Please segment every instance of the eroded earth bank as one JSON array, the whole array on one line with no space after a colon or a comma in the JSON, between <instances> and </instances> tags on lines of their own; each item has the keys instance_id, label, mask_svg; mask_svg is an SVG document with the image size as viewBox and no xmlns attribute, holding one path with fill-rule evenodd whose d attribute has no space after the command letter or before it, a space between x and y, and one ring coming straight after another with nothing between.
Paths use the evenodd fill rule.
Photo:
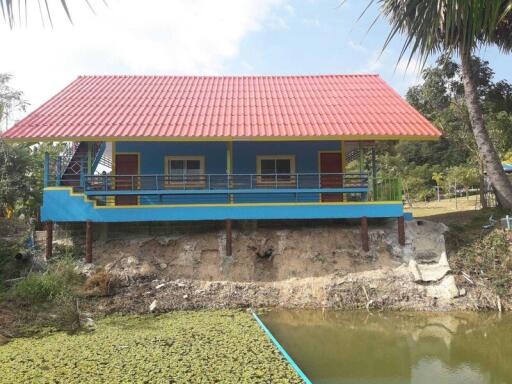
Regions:
<instances>
[{"instance_id":1,"label":"eroded earth bank","mask_svg":"<svg viewBox=\"0 0 512 384\"><path fill-rule=\"evenodd\" d=\"M267 227L250 224L235 226L233 233L233 257L225 256L225 232L218 228L191 228L167 232L172 234L146 235L137 230L130 233L109 229L108 240L97 240L94 244L94 265L80 265L80 271L90 276L100 273L109 276L108 293L101 290L102 279L98 278L98 295L92 295L84 304L88 311L95 313L134 312L163 312L175 309L260 307L352 309L437 310L471 310L497 308L496 296L487 286L461 287L460 278L452 272L446 254L444 234L448 227L443 224L419 220L406 222L406 246L398 246L396 220L372 223L370 227L370 252L364 252L361 247L360 232L358 225L347 223L328 223L320 225L288 226L284 223ZM88 289L94 291L94 277Z\"/></svg>"}]
</instances>

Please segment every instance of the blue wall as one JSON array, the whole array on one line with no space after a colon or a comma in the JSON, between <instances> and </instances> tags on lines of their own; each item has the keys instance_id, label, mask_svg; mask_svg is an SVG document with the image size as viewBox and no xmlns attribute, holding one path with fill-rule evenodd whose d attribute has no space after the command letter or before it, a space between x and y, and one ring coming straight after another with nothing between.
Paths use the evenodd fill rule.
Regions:
<instances>
[{"instance_id":1,"label":"blue wall","mask_svg":"<svg viewBox=\"0 0 512 384\"><path fill-rule=\"evenodd\" d=\"M226 172L227 162L227 145L223 142L118 142L116 145L116 152L140 152L140 165L142 174L164 174L165 168L165 156L205 156L205 173L210 174L216 173L223 174Z\"/></svg>"},{"instance_id":2,"label":"blue wall","mask_svg":"<svg viewBox=\"0 0 512 384\"><path fill-rule=\"evenodd\" d=\"M165 156L205 156L205 174L225 174L227 167L227 150L228 146L226 142L117 142L116 147L116 152L140 152L140 169L142 174L164 174L165 170L164 162ZM296 141L294 142L233 142L233 174L253 174L257 172L256 158L260 155L295 155L296 173L318 173L318 151L340 151L341 141ZM319 193L297 195L295 194L274 194L270 196L248 194L243 197L237 197L236 202L313 202L319 200ZM205 196L176 195L172 196L167 195L159 198L151 196L141 197L140 204L158 204L205 203ZM207 203L226 203L228 198L224 195L216 195L207 197Z\"/></svg>"},{"instance_id":3,"label":"blue wall","mask_svg":"<svg viewBox=\"0 0 512 384\"><path fill-rule=\"evenodd\" d=\"M139 152L139 157L141 174L156 174L163 175L165 172L165 156L205 156L205 174L225 174L227 167L227 144L223 142L118 142L116 145L116 153L127 152ZM171 196L167 195L162 197L152 196L142 196L140 199L140 204L182 204L205 203L205 198L202 196L178 195ZM224 195L208 196L207 203L226 203L228 198Z\"/></svg>"},{"instance_id":4,"label":"blue wall","mask_svg":"<svg viewBox=\"0 0 512 384\"><path fill-rule=\"evenodd\" d=\"M398 217L404 215L402 202L390 203L357 203L323 204L315 203L278 206L265 204L249 206L231 205L205 206L184 206L154 207L148 206L118 207L107 208L103 207L95 208L92 201L86 201L83 194L72 194L69 188L65 187L43 191L43 205L41 211L41 221L51 220L57 222L81 222L89 220L96 222L120 222L153 221L211 220L240 219L313 219L338 218L359 218L363 216L375 218Z\"/></svg>"},{"instance_id":5,"label":"blue wall","mask_svg":"<svg viewBox=\"0 0 512 384\"><path fill-rule=\"evenodd\" d=\"M249 173L253 174L257 172L257 166L256 162L257 156L266 155L288 155L295 156L295 161L296 173L319 173L318 156L318 151L333 151L341 149L341 141L296 141L294 142L235 142L233 145L233 173ZM270 196L249 194L242 197L237 197L235 201L240 203L247 202L318 202L320 198L319 193L297 194L274 194Z\"/></svg>"},{"instance_id":6,"label":"blue wall","mask_svg":"<svg viewBox=\"0 0 512 384\"><path fill-rule=\"evenodd\" d=\"M256 173L256 157L260 155L295 155L296 167L296 173L318 173L318 151L329 151L340 150L341 142L337 141L298 141L296 142L234 142L233 147L233 162L234 164L233 173Z\"/></svg>"}]
</instances>

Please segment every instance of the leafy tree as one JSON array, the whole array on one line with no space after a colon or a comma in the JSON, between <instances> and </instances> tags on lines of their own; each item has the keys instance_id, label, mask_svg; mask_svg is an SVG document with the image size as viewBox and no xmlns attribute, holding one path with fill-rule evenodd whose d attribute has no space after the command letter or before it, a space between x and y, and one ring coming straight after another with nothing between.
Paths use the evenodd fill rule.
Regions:
<instances>
[{"instance_id":1,"label":"leafy tree","mask_svg":"<svg viewBox=\"0 0 512 384\"><path fill-rule=\"evenodd\" d=\"M470 187L479 184L479 176L478 171L475 167L464 165L459 165L449 168L446 174L445 181L445 189L449 191L449 188L453 186L457 189L461 186L465 191L467 196L469 196L469 191Z\"/></svg>"},{"instance_id":2,"label":"leafy tree","mask_svg":"<svg viewBox=\"0 0 512 384\"><path fill-rule=\"evenodd\" d=\"M9 120L10 115L14 112L19 111L25 111L28 103L24 100L22 92L14 89L8 84L12 80L12 75L8 74L4 74L0 73L0 122L7 127Z\"/></svg>"},{"instance_id":3,"label":"leafy tree","mask_svg":"<svg viewBox=\"0 0 512 384\"><path fill-rule=\"evenodd\" d=\"M9 215L13 213L23 213L31 216L35 214L37 209L41 204L42 192L44 152L49 152L55 155L62 151L62 145L55 145L51 143L37 144L9 144L0 139L0 216ZM12 76L4 74L0 74L0 119L0 124L3 125L3 120L7 120L9 115L20 111L24 111L27 105L21 92L12 88L9 84Z\"/></svg>"},{"instance_id":4,"label":"leafy tree","mask_svg":"<svg viewBox=\"0 0 512 384\"><path fill-rule=\"evenodd\" d=\"M422 73L423 82L409 89L406 97L409 103L430 119L434 124L442 129L444 133L438 142L402 142L383 146L379 152L379 160L382 164L381 173L405 177L420 176L424 173L424 168L419 172L414 168L428 165L425 175L425 188L431 189L435 186L433 177L435 173L446 175L449 168L456 166L472 167L479 174L482 193L484 189L484 173L483 163L472 130L466 105L464 99L460 65L444 55L431 67L425 69ZM482 101L484 116L489 128L490 137L500 155L504 158L507 152L512 150L512 131L509 127L512 108L508 91L510 84L505 81L492 82L494 74L488 63L475 57L472 62L477 74L479 95ZM481 198L482 204L487 200Z\"/></svg>"},{"instance_id":5,"label":"leafy tree","mask_svg":"<svg viewBox=\"0 0 512 384\"><path fill-rule=\"evenodd\" d=\"M410 50L409 63L413 56L418 55L422 64L433 54L458 54L461 64L461 77L470 124L481 159L500 202L505 208L512 209L512 186L503 169L497 152L491 140L484 118L484 113L480 96L478 80L472 58L473 54L478 47L494 45L507 52L512 49L512 5L510 0L441 0L435 1L413 0L370 0L369 5L379 3L382 15L391 23L391 30L384 44L385 49L398 33L405 35L405 41L399 60Z\"/></svg>"}]
</instances>

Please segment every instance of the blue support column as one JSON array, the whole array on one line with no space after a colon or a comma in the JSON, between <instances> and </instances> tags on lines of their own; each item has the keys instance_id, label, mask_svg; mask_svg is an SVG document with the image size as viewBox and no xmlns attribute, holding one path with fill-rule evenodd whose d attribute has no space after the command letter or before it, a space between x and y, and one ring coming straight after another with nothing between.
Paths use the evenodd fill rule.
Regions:
<instances>
[{"instance_id":1,"label":"blue support column","mask_svg":"<svg viewBox=\"0 0 512 384\"><path fill-rule=\"evenodd\" d=\"M49 153L47 152L45 152L44 157L44 170L43 183L44 187L48 187L49 183Z\"/></svg>"},{"instance_id":2,"label":"blue support column","mask_svg":"<svg viewBox=\"0 0 512 384\"><path fill-rule=\"evenodd\" d=\"M57 157L56 168L56 186L60 186L61 184L62 166L62 157L60 156Z\"/></svg>"},{"instance_id":3,"label":"blue support column","mask_svg":"<svg viewBox=\"0 0 512 384\"><path fill-rule=\"evenodd\" d=\"M86 160L84 159L82 159L80 165L80 187L85 189L85 182L86 164Z\"/></svg>"}]
</instances>

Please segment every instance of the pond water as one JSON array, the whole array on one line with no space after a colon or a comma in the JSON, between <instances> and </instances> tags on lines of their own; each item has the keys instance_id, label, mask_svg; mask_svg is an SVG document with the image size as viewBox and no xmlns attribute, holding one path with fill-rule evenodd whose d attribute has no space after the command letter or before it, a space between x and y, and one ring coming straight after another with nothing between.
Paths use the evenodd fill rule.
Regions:
<instances>
[{"instance_id":1,"label":"pond water","mask_svg":"<svg viewBox=\"0 0 512 384\"><path fill-rule=\"evenodd\" d=\"M310 311L277 311L266 313L260 317L277 339L310 379L316 384L338 383L349 384L400 384L404 383L419 384L488 384L512 383L512 315L464 313L387 313L371 314L364 312Z\"/></svg>"}]
</instances>

